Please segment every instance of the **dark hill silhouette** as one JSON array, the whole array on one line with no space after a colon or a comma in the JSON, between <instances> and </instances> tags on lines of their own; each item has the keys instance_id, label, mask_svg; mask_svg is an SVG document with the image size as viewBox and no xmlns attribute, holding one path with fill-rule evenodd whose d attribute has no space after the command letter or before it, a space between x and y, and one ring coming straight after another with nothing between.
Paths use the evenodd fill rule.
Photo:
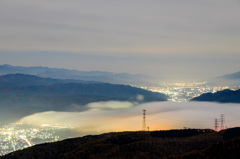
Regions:
<instances>
[{"instance_id":1,"label":"dark hill silhouette","mask_svg":"<svg viewBox=\"0 0 240 159\"><path fill-rule=\"evenodd\" d=\"M206 150L192 152L185 155L172 157L168 158L170 159L239 159L240 157L240 138L236 138L231 140L226 141L222 141L213 145L211 147L204 149Z\"/></svg>"},{"instance_id":2,"label":"dark hill silhouette","mask_svg":"<svg viewBox=\"0 0 240 159\"><path fill-rule=\"evenodd\" d=\"M240 103L240 90L233 91L231 90L222 90L224 91L219 91L215 93L209 93L203 94L198 97L193 98L192 101L201 101L214 102L231 103Z\"/></svg>"},{"instance_id":3,"label":"dark hill silhouette","mask_svg":"<svg viewBox=\"0 0 240 159\"><path fill-rule=\"evenodd\" d=\"M18 74L14 75L10 75L0 76L0 110L1 108L0 116L1 122L11 120L16 120L27 115L39 112L48 111L81 111L86 109L85 105L92 102L107 101L111 100L124 101L142 102L155 101L165 101L167 98L167 96L159 93L156 93L126 85L122 85L94 82L76 81L77 83L71 83L76 80L61 80L45 78L40 78L35 76L29 75ZM144 96L144 99L140 101L136 98L140 95ZM73 109L72 105L75 105Z\"/></svg>"},{"instance_id":4,"label":"dark hill silhouette","mask_svg":"<svg viewBox=\"0 0 240 159\"><path fill-rule=\"evenodd\" d=\"M207 159L223 159L227 158L234 159L240 158L240 136L239 132L240 128L232 128L218 132L208 129L195 129L173 130L164 131L136 132L128 132L108 133L100 135L90 135L83 137L69 139L57 142L37 145L29 148L11 153L1 157L0 159L27 159L31 158L38 159L93 159L97 158L100 159L137 159L141 158L148 159Z\"/></svg>"},{"instance_id":5,"label":"dark hill silhouette","mask_svg":"<svg viewBox=\"0 0 240 159\"><path fill-rule=\"evenodd\" d=\"M140 158L151 159L166 158L175 155L180 155L197 150L202 150L222 140L222 136L218 133L212 130L187 129L185 130L155 131L151 132L128 132L110 133L99 135L92 135L79 138L69 139L63 141L52 143L37 145L20 151L14 152L5 156L0 159L27 159L31 158L38 159L45 159L49 158L56 159L88 159L92 158L105 159L120 159L124 158L128 159L133 158L139 159Z\"/></svg>"}]
</instances>

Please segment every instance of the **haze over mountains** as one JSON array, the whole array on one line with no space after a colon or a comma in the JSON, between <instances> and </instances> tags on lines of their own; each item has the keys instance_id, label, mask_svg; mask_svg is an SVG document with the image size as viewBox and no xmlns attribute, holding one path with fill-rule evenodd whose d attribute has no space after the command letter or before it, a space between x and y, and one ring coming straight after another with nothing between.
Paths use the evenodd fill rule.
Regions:
<instances>
[{"instance_id":1,"label":"haze over mountains","mask_svg":"<svg viewBox=\"0 0 240 159\"><path fill-rule=\"evenodd\" d=\"M0 117L2 121L6 121L10 120L13 121L25 116L38 112L49 111L81 111L87 109L83 106L91 102L108 101L116 100L119 101L144 102L151 101L166 101L167 96L159 93L156 93L126 85L112 84L98 82L75 80L67 80L57 79L43 78L32 75L18 74L11 74L7 75L0 76L0 101L1 115Z\"/></svg>"},{"instance_id":2,"label":"haze over mountains","mask_svg":"<svg viewBox=\"0 0 240 159\"><path fill-rule=\"evenodd\" d=\"M229 117L229 113L234 118L233 109L236 114L238 109L229 104L223 105L205 104L198 102L181 103L176 106L169 102L152 102L155 101L166 101L168 97L163 94L149 91L127 85L105 83L111 79L112 83L124 82L130 83L138 76L128 74L124 78L124 74L118 75L106 72L85 72L63 69L56 69L41 67L22 67L6 65L2 65L0 71L1 74L0 79L0 121L6 123L17 121L30 124L41 123L72 125L79 134L97 134L100 132L113 131L117 128L122 131L125 130L139 130L141 123L135 121L140 119L139 118L143 109L148 109L148 120L153 130L165 127L169 129L170 127L177 128L185 126L200 127L213 127L206 124L217 114L211 115L211 109L215 111L216 108L227 116L232 125L235 125L236 120ZM151 147L147 150L156 158L157 155L168 156L167 152L173 152L179 158L178 154L190 155L186 153L198 150L196 154L204 152L203 148L206 148L212 145L215 146L216 141L225 142L221 140L224 135L215 132L211 130L179 130L174 137L171 131L165 132L154 132L146 133L142 136L142 132L124 133L115 133L108 135L93 136L80 138L84 142L78 146L79 139L67 140L59 143L53 143L50 147L52 155L57 158L69 158L76 157L75 154L89 158L102 158L118 156L132 156L141 153L138 157L147 156L147 152L142 148L146 146ZM226 90L212 94L210 93L202 95L193 99L193 101L205 101L231 103L240 103L240 90L237 91ZM48 149L49 145L40 145L40 150L34 148L12 154L4 157L26 158L39 156L43 152L43 158L49 157ZM101 149L113 149L112 153L104 154L99 154L97 148ZM202 116L207 109L209 115L204 117L205 121L197 121L198 115ZM96 147L91 153L98 156L89 156L88 152L90 151L88 145ZM62 154L60 146L64 149L72 148L70 152ZM135 146L137 149L128 153L128 149L133 150ZM170 145L171 149L160 145ZM179 144L182 148L180 154L179 152ZM39 74L48 77L38 77ZM170 139L165 140L167 135ZM98 143L104 142L103 146ZM37 153L33 155L32 150ZM185 122L180 120L185 118ZM139 81L144 78L138 78ZM79 146L82 151L78 150ZM161 149L161 153L157 152ZM58 145L65 145L66 147ZM225 109L228 108L229 112ZM100 81L95 79L101 79Z\"/></svg>"},{"instance_id":3,"label":"haze over mountains","mask_svg":"<svg viewBox=\"0 0 240 159\"><path fill-rule=\"evenodd\" d=\"M216 85L224 85L233 86L237 86L239 85L240 87L240 71L238 72L227 74L213 78L214 79L209 79L209 84Z\"/></svg>"},{"instance_id":4,"label":"haze over mountains","mask_svg":"<svg viewBox=\"0 0 240 159\"><path fill-rule=\"evenodd\" d=\"M59 79L45 78L41 78L37 76L33 75L23 74L16 73L18 74L9 74L0 76L0 87L9 87L13 86L17 87L28 86L40 86L51 85L59 83L76 83L87 84L100 83L102 82L90 81L79 80L63 79Z\"/></svg>"},{"instance_id":5,"label":"haze over mountains","mask_svg":"<svg viewBox=\"0 0 240 159\"><path fill-rule=\"evenodd\" d=\"M236 79L234 80L240 79L240 71L235 73L225 75L221 77L221 78L233 80Z\"/></svg>"},{"instance_id":6,"label":"haze over mountains","mask_svg":"<svg viewBox=\"0 0 240 159\"><path fill-rule=\"evenodd\" d=\"M140 75L134 75L123 73L118 74L114 73L95 71L89 72L74 70L62 69L43 67L29 67L13 66L5 64L0 66L0 89L0 106L1 110L0 119L4 122L17 120L27 115L39 112L48 111L82 111L88 109L83 106L91 102L110 101L114 100L121 101L139 102L156 101L165 101L168 97L159 93L155 93L125 85L119 85L121 84L139 83L136 81L141 81L149 77Z\"/></svg>"},{"instance_id":7,"label":"haze over mountains","mask_svg":"<svg viewBox=\"0 0 240 159\"><path fill-rule=\"evenodd\" d=\"M51 68L39 66L31 67L14 66L6 64L2 65L0 65L0 75L13 74L19 73L22 74L36 75L40 77L46 78L63 79L81 80L90 81L95 81L108 83L119 84L149 84L152 80L153 82L153 78L148 76L137 74L136 75L125 73L104 72L100 71L88 71L90 72L84 71L72 70L55 68Z\"/></svg>"},{"instance_id":8,"label":"haze over mountains","mask_svg":"<svg viewBox=\"0 0 240 159\"><path fill-rule=\"evenodd\" d=\"M105 83L94 80L96 76L106 78L114 77L115 83L121 76L126 82L130 78L138 78L133 75L129 75L124 79L122 73L119 77L111 73L101 72L84 72L73 70L48 68L44 67L23 67L7 65L0 65L0 74L6 74L1 76L0 77L0 106L1 110L0 115L1 122L11 122L35 113L49 111L62 111L71 112L78 111L76 112L84 111L89 109L86 105L93 102L118 101L126 101L134 103L140 103L156 101L166 101L168 97L166 95L145 90L129 86L130 85L113 84ZM205 101L216 102L239 103L240 96L239 91L235 91L225 90L227 91L218 92L214 94L209 93L193 99L193 101ZM38 77L39 74L54 77L60 77L60 79L47 77L49 78ZM92 81L85 80L87 76ZM26 73L25 75L18 72ZM75 77L75 79L71 79L71 77ZM8 74L13 73L15 74Z\"/></svg>"}]
</instances>

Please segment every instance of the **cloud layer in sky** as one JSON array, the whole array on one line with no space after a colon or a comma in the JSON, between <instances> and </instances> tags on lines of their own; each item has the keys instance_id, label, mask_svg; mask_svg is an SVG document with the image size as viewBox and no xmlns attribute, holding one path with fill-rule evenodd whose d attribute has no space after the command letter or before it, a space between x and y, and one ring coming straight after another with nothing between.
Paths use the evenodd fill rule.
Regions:
<instances>
[{"instance_id":1,"label":"cloud layer in sky","mask_svg":"<svg viewBox=\"0 0 240 159\"><path fill-rule=\"evenodd\" d=\"M65 0L44 0L40 1L24 0L19 1L15 0L0 0L0 55L7 57L0 63L7 63L14 64L13 60L11 56L15 56L14 52L19 52L18 56L22 56L29 59L29 61L23 62L15 62L24 65L32 65L34 58L30 58L26 54L30 52L35 56L40 52L46 53L50 57L57 53L69 58L70 63L56 56L56 61L48 61L46 55L35 64L40 66L42 62L46 66L61 67L61 63L70 68L90 70L101 70L121 72L156 74L172 77L180 75L185 76L200 76L218 75L233 72L239 70L240 50L239 44L240 38L240 2L237 0L213 0L209 1L205 0L198 1L188 0L164 0L160 1L152 0L145 1L143 0L117 1L107 0L99 1L95 0L91 1ZM77 65L76 59L71 58L72 54L78 54L78 64L85 61L89 63L93 61L95 67L84 64ZM94 61L94 56L101 57L98 61Z\"/></svg>"}]
</instances>

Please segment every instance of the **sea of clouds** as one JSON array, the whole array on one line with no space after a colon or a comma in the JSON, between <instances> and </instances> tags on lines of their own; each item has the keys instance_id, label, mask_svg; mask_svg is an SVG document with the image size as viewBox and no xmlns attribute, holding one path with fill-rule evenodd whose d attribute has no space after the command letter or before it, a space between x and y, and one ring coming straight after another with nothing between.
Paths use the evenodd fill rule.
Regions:
<instances>
[{"instance_id":1,"label":"sea of clouds","mask_svg":"<svg viewBox=\"0 0 240 159\"><path fill-rule=\"evenodd\" d=\"M128 131L135 131L142 130L143 116L143 109L146 109L146 125L151 130L165 130L172 129L195 128L205 128L214 129L214 120L218 118L219 122L221 114L224 114L225 121L224 123L224 128L229 127L236 127L240 125L240 118L239 114L240 110L240 104L233 104L231 103L225 104L209 102L188 102L184 103L170 102L155 102L140 104L128 102L112 101L107 102L97 102L86 105L87 109L81 112L59 112L51 111L39 113L24 117L20 121L24 123L29 123L33 124L40 123L56 124L61 125L69 125L77 128L79 132L86 134L97 134L105 132Z\"/></svg>"}]
</instances>

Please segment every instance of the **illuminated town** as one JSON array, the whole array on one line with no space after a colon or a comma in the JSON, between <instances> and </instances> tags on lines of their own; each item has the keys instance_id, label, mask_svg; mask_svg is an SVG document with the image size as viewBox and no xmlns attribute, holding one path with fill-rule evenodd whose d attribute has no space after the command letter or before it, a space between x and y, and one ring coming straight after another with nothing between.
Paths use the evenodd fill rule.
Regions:
<instances>
[{"instance_id":1,"label":"illuminated town","mask_svg":"<svg viewBox=\"0 0 240 159\"><path fill-rule=\"evenodd\" d=\"M153 92L157 92L165 94L169 96L169 99L167 100L174 102L185 102L189 101L193 98L201 95L202 94L211 92L212 93L223 90L228 89L235 90L240 88L237 86L219 86L213 85L215 86L210 85L209 86L207 82L196 82L186 83L182 82L180 83L174 82L176 83L162 83L157 87L153 87L137 86L140 88L148 90Z\"/></svg>"},{"instance_id":2,"label":"illuminated town","mask_svg":"<svg viewBox=\"0 0 240 159\"><path fill-rule=\"evenodd\" d=\"M4 155L11 152L19 150L38 144L42 143L58 141L63 139L66 137L62 135L63 130L70 129L72 128L59 126L45 124L37 125L28 125L20 123L13 123L11 124L2 126L0 129L0 155Z\"/></svg>"}]
</instances>

